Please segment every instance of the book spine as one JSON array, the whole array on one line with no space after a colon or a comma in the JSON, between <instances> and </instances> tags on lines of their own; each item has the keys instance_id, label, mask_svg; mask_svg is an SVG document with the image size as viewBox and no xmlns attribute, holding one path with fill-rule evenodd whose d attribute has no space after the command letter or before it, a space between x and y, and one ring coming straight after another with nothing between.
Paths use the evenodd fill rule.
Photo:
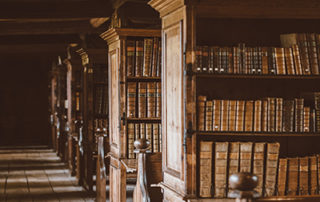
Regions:
<instances>
[{"instance_id":1,"label":"book spine","mask_svg":"<svg viewBox=\"0 0 320 202\"><path fill-rule=\"evenodd\" d=\"M268 132L274 132L275 130L275 112L276 114L275 109L276 111L275 104L275 98L267 98L268 102L268 117L267 115L268 121Z\"/></svg>"},{"instance_id":2,"label":"book spine","mask_svg":"<svg viewBox=\"0 0 320 202\"><path fill-rule=\"evenodd\" d=\"M207 172L212 170L212 160L213 142L207 142L201 141L200 144L200 182L199 193L200 197L211 197L212 195L211 186L212 188L212 172Z\"/></svg>"},{"instance_id":3,"label":"book spine","mask_svg":"<svg viewBox=\"0 0 320 202\"><path fill-rule=\"evenodd\" d=\"M206 101L205 108L205 130L208 131L212 131L213 122L212 118L213 114L213 101Z\"/></svg>"},{"instance_id":4,"label":"book spine","mask_svg":"<svg viewBox=\"0 0 320 202\"><path fill-rule=\"evenodd\" d=\"M239 168L240 150L240 143L238 142L232 142L230 143L229 144L229 158L228 162L229 166L228 170L228 174L229 178L232 174L235 174L239 172ZM231 190L229 188L228 190L229 194ZM227 182L230 182L230 178L229 181ZM228 184L229 186L229 183Z\"/></svg>"},{"instance_id":5,"label":"book spine","mask_svg":"<svg viewBox=\"0 0 320 202\"><path fill-rule=\"evenodd\" d=\"M285 60L286 65L287 69L287 74L290 75L295 75L295 68L294 64L293 53L292 48L284 48Z\"/></svg>"},{"instance_id":6,"label":"book spine","mask_svg":"<svg viewBox=\"0 0 320 202\"><path fill-rule=\"evenodd\" d=\"M213 72L214 74L214 66L215 58L214 47L210 47L209 50L209 66L208 73L212 74Z\"/></svg>"},{"instance_id":7,"label":"book spine","mask_svg":"<svg viewBox=\"0 0 320 202\"><path fill-rule=\"evenodd\" d=\"M304 99L302 98L296 98L295 101L295 132L303 132L303 115L304 115L303 113Z\"/></svg>"},{"instance_id":8,"label":"book spine","mask_svg":"<svg viewBox=\"0 0 320 202\"><path fill-rule=\"evenodd\" d=\"M285 158L280 158L279 160L278 177L278 185L277 194L278 196L282 196L286 195L286 189L287 173L287 166L288 160Z\"/></svg>"},{"instance_id":9,"label":"book spine","mask_svg":"<svg viewBox=\"0 0 320 202\"><path fill-rule=\"evenodd\" d=\"M275 194L276 177L277 173L278 161L280 145L279 143L268 143L267 146L267 154L266 165L265 184L265 196L274 196Z\"/></svg>"},{"instance_id":10,"label":"book spine","mask_svg":"<svg viewBox=\"0 0 320 202\"><path fill-rule=\"evenodd\" d=\"M127 70L127 76L134 76L135 70L135 41L129 40L126 41L126 45L127 49L126 47L127 53L126 51L127 56L126 54Z\"/></svg>"},{"instance_id":11,"label":"book spine","mask_svg":"<svg viewBox=\"0 0 320 202\"><path fill-rule=\"evenodd\" d=\"M158 123L154 123L152 127L153 133L152 132L153 142L153 152L159 152L159 147L162 145L159 145L159 125Z\"/></svg>"},{"instance_id":12,"label":"book spine","mask_svg":"<svg viewBox=\"0 0 320 202\"><path fill-rule=\"evenodd\" d=\"M309 182L308 178L309 168L309 158L307 157L301 157L303 158L299 158L299 195L308 195L309 193L308 188Z\"/></svg>"},{"instance_id":13,"label":"book spine","mask_svg":"<svg viewBox=\"0 0 320 202\"><path fill-rule=\"evenodd\" d=\"M229 109L229 113L228 118L229 116L229 123L228 130L231 131L236 131L236 118L237 114L236 116L237 108L237 101L235 100L230 100Z\"/></svg>"},{"instance_id":14,"label":"book spine","mask_svg":"<svg viewBox=\"0 0 320 202\"><path fill-rule=\"evenodd\" d=\"M145 136L148 141L149 141L151 146L148 150L152 152L154 152L153 147L153 142L152 131L153 133L152 127L152 123L146 123L145 126L145 132L146 136Z\"/></svg>"},{"instance_id":15,"label":"book spine","mask_svg":"<svg viewBox=\"0 0 320 202\"><path fill-rule=\"evenodd\" d=\"M154 82L148 82L147 85L147 117L153 118L151 117L156 117L156 83Z\"/></svg>"},{"instance_id":16,"label":"book spine","mask_svg":"<svg viewBox=\"0 0 320 202\"><path fill-rule=\"evenodd\" d=\"M221 100L221 131L228 131L228 125L229 117L228 118L229 111L228 113L229 108L229 104L230 104L229 100Z\"/></svg>"},{"instance_id":17,"label":"book spine","mask_svg":"<svg viewBox=\"0 0 320 202\"><path fill-rule=\"evenodd\" d=\"M310 194L313 195L318 194L318 179L317 181L318 176L317 171L318 173L317 162L317 157L315 156L311 156L309 157L310 167Z\"/></svg>"},{"instance_id":18,"label":"book spine","mask_svg":"<svg viewBox=\"0 0 320 202\"><path fill-rule=\"evenodd\" d=\"M135 127L135 140L137 140L141 138L140 133L140 124L138 123L136 123L134 127Z\"/></svg>"},{"instance_id":19,"label":"book spine","mask_svg":"<svg viewBox=\"0 0 320 202\"><path fill-rule=\"evenodd\" d=\"M276 98L276 109L275 124L276 124L275 127L275 131L278 132L282 132L283 116L283 99L281 98Z\"/></svg>"},{"instance_id":20,"label":"book spine","mask_svg":"<svg viewBox=\"0 0 320 202\"><path fill-rule=\"evenodd\" d=\"M207 73L209 68L209 47L207 46L203 46L202 49L202 63L201 67L202 69L201 71L205 73Z\"/></svg>"},{"instance_id":21,"label":"book spine","mask_svg":"<svg viewBox=\"0 0 320 202\"><path fill-rule=\"evenodd\" d=\"M248 100L246 101L245 110L245 131L253 131L253 116L254 110L253 112L254 108L254 101L250 100Z\"/></svg>"},{"instance_id":22,"label":"book spine","mask_svg":"<svg viewBox=\"0 0 320 202\"><path fill-rule=\"evenodd\" d=\"M310 63L311 73L314 75L319 75L318 57L317 50L316 37L314 33L308 33L310 34L306 34L308 45L308 50Z\"/></svg>"},{"instance_id":23,"label":"book spine","mask_svg":"<svg viewBox=\"0 0 320 202\"><path fill-rule=\"evenodd\" d=\"M263 99L262 102L262 113L261 120L262 118L261 125L261 131L266 132L268 131L268 101L267 99Z\"/></svg>"},{"instance_id":24,"label":"book spine","mask_svg":"<svg viewBox=\"0 0 320 202\"><path fill-rule=\"evenodd\" d=\"M146 138L146 124L144 123L140 123L140 138Z\"/></svg>"},{"instance_id":25,"label":"book spine","mask_svg":"<svg viewBox=\"0 0 320 202\"><path fill-rule=\"evenodd\" d=\"M256 143L254 144L253 161L253 172L258 178L258 184L255 190L262 196L263 194L263 187L264 183L263 179L264 173L264 169L265 143Z\"/></svg>"},{"instance_id":26,"label":"book spine","mask_svg":"<svg viewBox=\"0 0 320 202\"><path fill-rule=\"evenodd\" d=\"M198 96L198 130L201 131L205 131L205 126L206 121L205 123L206 118L205 120L206 104L206 96Z\"/></svg>"},{"instance_id":27,"label":"book spine","mask_svg":"<svg viewBox=\"0 0 320 202\"><path fill-rule=\"evenodd\" d=\"M289 161L288 168L288 186L287 195L292 196L293 196L297 195L298 185L298 175L299 173L298 168L299 166L298 162L298 158L289 158L288 161Z\"/></svg>"},{"instance_id":28,"label":"book spine","mask_svg":"<svg viewBox=\"0 0 320 202\"><path fill-rule=\"evenodd\" d=\"M134 151L134 147L135 131L134 125L133 123L129 123L128 125L128 129L126 130L128 130L127 135L128 133L128 157L129 159L134 158L135 158Z\"/></svg>"},{"instance_id":29,"label":"book spine","mask_svg":"<svg viewBox=\"0 0 320 202\"><path fill-rule=\"evenodd\" d=\"M294 130L294 100L285 100L283 106L283 132L293 132Z\"/></svg>"},{"instance_id":30,"label":"book spine","mask_svg":"<svg viewBox=\"0 0 320 202\"><path fill-rule=\"evenodd\" d=\"M236 121L236 131L243 131L244 129L244 123L245 117L244 119L245 109L245 101L243 100L237 100L237 104Z\"/></svg>"},{"instance_id":31,"label":"book spine","mask_svg":"<svg viewBox=\"0 0 320 202\"><path fill-rule=\"evenodd\" d=\"M196 66L196 70L197 72L201 72L202 70L202 48L201 46L197 46L196 49L196 63L195 61Z\"/></svg>"},{"instance_id":32,"label":"book spine","mask_svg":"<svg viewBox=\"0 0 320 202\"><path fill-rule=\"evenodd\" d=\"M262 62L262 74L267 74L269 73L268 68L268 64L269 66L268 61L268 56L269 58L268 53L268 48L264 47L262 47L262 60L261 58Z\"/></svg>"},{"instance_id":33,"label":"book spine","mask_svg":"<svg viewBox=\"0 0 320 202\"><path fill-rule=\"evenodd\" d=\"M155 96L157 97L155 97L156 101L155 99L156 103L156 110L155 108L156 112L154 113L156 113L156 117L160 118L161 116L161 109L162 111L161 105L162 107L161 102L161 82L156 82L156 92Z\"/></svg>"},{"instance_id":34,"label":"book spine","mask_svg":"<svg viewBox=\"0 0 320 202\"><path fill-rule=\"evenodd\" d=\"M227 175L227 165L228 149L229 143L227 142L216 142L215 145L215 177L214 175L215 183L215 191L214 196L218 198L221 198L226 197L226 193ZM208 172L208 170L205 171Z\"/></svg>"},{"instance_id":35,"label":"book spine","mask_svg":"<svg viewBox=\"0 0 320 202\"><path fill-rule=\"evenodd\" d=\"M159 46L158 46L159 48L157 60L157 72L156 76L159 77L161 77L161 73L162 69L161 71L162 65L162 52L161 41L159 38Z\"/></svg>"},{"instance_id":36,"label":"book spine","mask_svg":"<svg viewBox=\"0 0 320 202\"><path fill-rule=\"evenodd\" d=\"M143 76L147 77L152 75L150 73L151 71L152 59L153 39L147 38L145 38L144 41L144 45L143 62Z\"/></svg>"},{"instance_id":37,"label":"book spine","mask_svg":"<svg viewBox=\"0 0 320 202\"><path fill-rule=\"evenodd\" d=\"M136 94L137 86L135 82L128 82L127 95L127 117L136 117Z\"/></svg>"},{"instance_id":38,"label":"book spine","mask_svg":"<svg viewBox=\"0 0 320 202\"><path fill-rule=\"evenodd\" d=\"M284 48L274 48L275 50L276 67L277 68L276 70L278 75L284 75L286 74L285 61Z\"/></svg>"},{"instance_id":39,"label":"book spine","mask_svg":"<svg viewBox=\"0 0 320 202\"><path fill-rule=\"evenodd\" d=\"M310 107L303 107L303 132L310 132Z\"/></svg>"},{"instance_id":40,"label":"book spine","mask_svg":"<svg viewBox=\"0 0 320 202\"><path fill-rule=\"evenodd\" d=\"M143 118L146 117L146 110L147 98L146 100L147 96L147 88L146 90L147 83L145 82L139 82L138 85L138 116L139 118Z\"/></svg>"},{"instance_id":41,"label":"book spine","mask_svg":"<svg viewBox=\"0 0 320 202\"><path fill-rule=\"evenodd\" d=\"M299 46L296 44L292 46L294 61L295 71L296 75L301 75L303 74L301 61L300 52Z\"/></svg>"},{"instance_id":42,"label":"book spine","mask_svg":"<svg viewBox=\"0 0 320 202\"><path fill-rule=\"evenodd\" d=\"M221 115L220 117L221 113L221 100L213 100L213 128L211 128L215 131L220 131L221 129Z\"/></svg>"},{"instance_id":43,"label":"book spine","mask_svg":"<svg viewBox=\"0 0 320 202\"><path fill-rule=\"evenodd\" d=\"M153 42L152 60L151 76L154 77L158 76L157 75L157 65L159 46L159 39L158 37L154 37Z\"/></svg>"},{"instance_id":44,"label":"book spine","mask_svg":"<svg viewBox=\"0 0 320 202\"><path fill-rule=\"evenodd\" d=\"M239 74L239 68L240 62L239 51L240 53L239 47L232 47L232 52L233 60L232 58L233 64L233 71L234 69L233 73L235 74Z\"/></svg>"},{"instance_id":45,"label":"book spine","mask_svg":"<svg viewBox=\"0 0 320 202\"><path fill-rule=\"evenodd\" d=\"M135 76L138 77L142 76L143 62L144 57L143 54L144 53L143 49L144 45L144 41L136 41L136 48L135 57L136 55L135 63L136 61L135 70Z\"/></svg>"},{"instance_id":46,"label":"book spine","mask_svg":"<svg viewBox=\"0 0 320 202\"><path fill-rule=\"evenodd\" d=\"M228 72L229 74L233 74L234 72L233 59L232 48L228 47L227 50L227 66Z\"/></svg>"},{"instance_id":47,"label":"book spine","mask_svg":"<svg viewBox=\"0 0 320 202\"><path fill-rule=\"evenodd\" d=\"M241 142L240 145L240 169L239 167L240 172L247 172L251 173L251 164L253 144L252 142Z\"/></svg>"},{"instance_id":48,"label":"book spine","mask_svg":"<svg viewBox=\"0 0 320 202\"><path fill-rule=\"evenodd\" d=\"M254 103L254 131L256 132L260 132L261 130L261 126L262 126L261 122L262 112L262 101L260 100L256 100Z\"/></svg>"},{"instance_id":49,"label":"book spine","mask_svg":"<svg viewBox=\"0 0 320 202\"><path fill-rule=\"evenodd\" d=\"M308 48L308 44L307 40L306 35L305 33L302 33L298 34L298 43L300 50L301 63L302 65L303 75L309 75L311 74L310 67L309 53Z\"/></svg>"},{"instance_id":50,"label":"book spine","mask_svg":"<svg viewBox=\"0 0 320 202\"><path fill-rule=\"evenodd\" d=\"M159 132L159 152L162 152L162 125L160 124L158 124Z\"/></svg>"}]
</instances>

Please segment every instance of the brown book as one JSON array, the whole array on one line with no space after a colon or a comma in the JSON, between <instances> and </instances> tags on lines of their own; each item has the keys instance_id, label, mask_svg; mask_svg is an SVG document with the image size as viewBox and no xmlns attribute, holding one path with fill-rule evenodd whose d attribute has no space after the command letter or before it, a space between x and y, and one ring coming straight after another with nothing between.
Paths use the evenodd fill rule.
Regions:
<instances>
[{"instance_id":1,"label":"brown book","mask_svg":"<svg viewBox=\"0 0 320 202\"><path fill-rule=\"evenodd\" d=\"M296 75L302 75L303 73L301 62L300 53L299 47L298 45L294 45L292 46L292 50L294 61L295 71Z\"/></svg>"},{"instance_id":2,"label":"brown book","mask_svg":"<svg viewBox=\"0 0 320 202\"><path fill-rule=\"evenodd\" d=\"M148 82L147 85L147 117L152 118L152 117L156 117L156 83L154 82Z\"/></svg>"},{"instance_id":3,"label":"brown book","mask_svg":"<svg viewBox=\"0 0 320 202\"><path fill-rule=\"evenodd\" d=\"M161 109L162 111L161 105L162 107L161 102L161 82L156 82L156 96L155 94L156 100L156 117L160 117L159 118L161 117Z\"/></svg>"},{"instance_id":4,"label":"brown book","mask_svg":"<svg viewBox=\"0 0 320 202\"><path fill-rule=\"evenodd\" d=\"M220 131L221 129L221 115L220 117L221 113L221 100L213 100L213 127L213 131Z\"/></svg>"},{"instance_id":5,"label":"brown book","mask_svg":"<svg viewBox=\"0 0 320 202\"><path fill-rule=\"evenodd\" d=\"M229 116L228 118L229 112L228 113L229 108L229 104L230 104L229 100L221 100L221 131L228 131L228 124Z\"/></svg>"},{"instance_id":6,"label":"brown book","mask_svg":"<svg viewBox=\"0 0 320 202\"><path fill-rule=\"evenodd\" d=\"M268 48L266 47L262 47L262 54L261 58L262 56L261 60L262 70L262 74L267 74L269 73L268 64L269 66L268 61Z\"/></svg>"},{"instance_id":7,"label":"brown book","mask_svg":"<svg viewBox=\"0 0 320 202\"><path fill-rule=\"evenodd\" d=\"M158 48L159 46L157 61L157 75L155 76L160 77L161 77L162 60L162 53L161 49L162 51L161 43L161 39L159 39L159 44Z\"/></svg>"},{"instance_id":8,"label":"brown book","mask_svg":"<svg viewBox=\"0 0 320 202\"><path fill-rule=\"evenodd\" d=\"M228 69L227 73L232 74L234 73L233 63L232 59L233 60L232 52L232 48L231 47L227 47L226 49L227 59L227 71Z\"/></svg>"},{"instance_id":9,"label":"brown book","mask_svg":"<svg viewBox=\"0 0 320 202\"><path fill-rule=\"evenodd\" d=\"M229 116L228 114L229 119L229 123L228 130L231 131L236 131L236 119L237 105L237 101L235 100L230 100L229 109Z\"/></svg>"},{"instance_id":10,"label":"brown book","mask_svg":"<svg viewBox=\"0 0 320 202\"><path fill-rule=\"evenodd\" d=\"M282 196L286 195L286 189L287 173L287 167L288 159L286 158L280 158L279 160L278 177L278 190L277 188L278 193L277 194L278 196Z\"/></svg>"},{"instance_id":11,"label":"brown book","mask_svg":"<svg viewBox=\"0 0 320 202\"><path fill-rule=\"evenodd\" d=\"M152 59L153 39L149 38L145 38L144 40L144 44L143 63L143 76L147 76L145 77L151 76L151 71Z\"/></svg>"},{"instance_id":12,"label":"brown book","mask_svg":"<svg viewBox=\"0 0 320 202\"><path fill-rule=\"evenodd\" d=\"M158 37L154 37L153 42L152 60L151 75L152 77L156 77L157 75L157 62L158 58L159 44L159 39Z\"/></svg>"},{"instance_id":13,"label":"brown book","mask_svg":"<svg viewBox=\"0 0 320 202\"><path fill-rule=\"evenodd\" d=\"M127 56L126 54L127 70L127 76L134 76L135 72L135 44L136 42L132 40L127 40L126 43L126 52Z\"/></svg>"},{"instance_id":14,"label":"brown book","mask_svg":"<svg viewBox=\"0 0 320 202\"><path fill-rule=\"evenodd\" d=\"M196 63L195 61L196 65L196 70L197 72L201 72L202 70L202 46L197 46L196 49L196 53L195 51L196 55Z\"/></svg>"},{"instance_id":15,"label":"brown book","mask_svg":"<svg viewBox=\"0 0 320 202\"><path fill-rule=\"evenodd\" d=\"M262 102L262 108L261 123L261 131L266 132L268 131L268 101L267 99L263 99Z\"/></svg>"},{"instance_id":16,"label":"brown book","mask_svg":"<svg viewBox=\"0 0 320 202\"><path fill-rule=\"evenodd\" d=\"M298 169L299 167L298 158L289 158L288 161L289 161L288 168L288 186L287 195L292 196L293 196L297 195L298 185L298 173L299 175Z\"/></svg>"},{"instance_id":17,"label":"brown book","mask_svg":"<svg viewBox=\"0 0 320 202\"><path fill-rule=\"evenodd\" d=\"M137 84L134 82L128 82L127 85L128 85L127 94L127 117L136 117L136 98Z\"/></svg>"},{"instance_id":18,"label":"brown book","mask_svg":"<svg viewBox=\"0 0 320 202\"><path fill-rule=\"evenodd\" d=\"M128 139L128 157L129 159L134 158L135 158L134 151L134 146L135 132L135 128L133 123L129 123L128 126L128 133L127 131L128 137L127 135Z\"/></svg>"},{"instance_id":19,"label":"brown book","mask_svg":"<svg viewBox=\"0 0 320 202\"><path fill-rule=\"evenodd\" d=\"M207 142L201 141L200 144L200 182L199 193L200 197L211 197L212 195L211 186L212 188L212 160L213 142Z\"/></svg>"},{"instance_id":20,"label":"brown book","mask_svg":"<svg viewBox=\"0 0 320 202\"><path fill-rule=\"evenodd\" d=\"M290 75L295 75L295 71L294 60L292 48L284 48L285 60L286 65L287 69L287 74Z\"/></svg>"},{"instance_id":21,"label":"brown book","mask_svg":"<svg viewBox=\"0 0 320 202\"><path fill-rule=\"evenodd\" d=\"M235 74L239 74L240 72L240 51L239 47L233 47L232 49L233 53L232 51L233 61L233 73Z\"/></svg>"},{"instance_id":22,"label":"brown book","mask_svg":"<svg viewBox=\"0 0 320 202\"><path fill-rule=\"evenodd\" d=\"M275 121L276 107L276 103L275 98L269 98L271 97L267 98L268 102L268 112L267 116L268 122L268 132L274 132L275 130Z\"/></svg>"},{"instance_id":23,"label":"brown book","mask_svg":"<svg viewBox=\"0 0 320 202\"><path fill-rule=\"evenodd\" d=\"M276 98L276 108L275 125L275 131L278 132L282 132L283 116L283 99L281 98Z\"/></svg>"},{"instance_id":24,"label":"brown book","mask_svg":"<svg viewBox=\"0 0 320 202\"><path fill-rule=\"evenodd\" d=\"M154 123L152 127L152 131L153 131L152 135L153 141L152 140L153 146L153 152L159 152L159 147L162 145L159 145L159 125L158 123Z\"/></svg>"},{"instance_id":25,"label":"brown book","mask_svg":"<svg viewBox=\"0 0 320 202\"><path fill-rule=\"evenodd\" d=\"M244 123L245 117L244 119L245 109L245 101L243 100L237 100L237 104L236 121L236 131L244 131Z\"/></svg>"},{"instance_id":26,"label":"brown book","mask_svg":"<svg viewBox=\"0 0 320 202\"><path fill-rule=\"evenodd\" d=\"M144 123L140 123L140 138L146 138L146 124Z\"/></svg>"},{"instance_id":27,"label":"brown book","mask_svg":"<svg viewBox=\"0 0 320 202\"><path fill-rule=\"evenodd\" d=\"M264 165L265 147L265 143L256 143L254 144L253 161L253 174L255 174L258 178L258 184L255 189L262 197L263 191L264 178L263 180L264 173Z\"/></svg>"},{"instance_id":28,"label":"brown book","mask_svg":"<svg viewBox=\"0 0 320 202\"><path fill-rule=\"evenodd\" d=\"M144 41L138 40L137 42L136 40L135 59L135 76L138 77L142 76L143 62L144 57L143 54Z\"/></svg>"},{"instance_id":29,"label":"brown book","mask_svg":"<svg viewBox=\"0 0 320 202\"><path fill-rule=\"evenodd\" d=\"M318 173L317 164L317 157L315 156L311 156L309 157L310 167L310 194L313 195L317 194L318 192L318 182L317 180L318 176L317 171Z\"/></svg>"},{"instance_id":30,"label":"brown book","mask_svg":"<svg viewBox=\"0 0 320 202\"><path fill-rule=\"evenodd\" d=\"M245 123L244 121L245 125L245 131L253 131L253 116L254 110L253 112L254 108L254 101L250 100L247 100L245 106Z\"/></svg>"},{"instance_id":31,"label":"brown book","mask_svg":"<svg viewBox=\"0 0 320 202\"><path fill-rule=\"evenodd\" d=\"M206 123L205 120L206 104L206 98L207 100L206 96L198 96L198 130L201 131L205 131L205 127Z\"/></svg>"},{"instance_id":32,"label":"brown book","mask_svg":"<svg viewBox=\"0 0 320 202\"><path fill-rule=\"evenodd\" d=\"M138 85L138 116L139 118L143 118L146 117L147 113L146 114L147 106L147 88L147 83L145 82L139 82Z\"/></svg>"},{"instance_id":33,"label":"brown book","mask_svg":"<svg viewBox=\"0 0 320 202\"><path fill-rule=\"evenodd\" d=\"M254 101L254 131L256 132L260 132L261 130L261 126L262 126L261 122L262 114L262 102L261 100L258 100Z\"/></svg>"},{"instance_id":34,"label":"brown book","mask_svg":"<svg viewBox=\"0 0 320 202\"><path fill-rule=\"evenodd\" d=\"M202 66L201 64L202 69L201 71L206 73L207 71L208 73L209 65L209 47L207 46L203 46L202 49Z\"/></svg>"},{"instance_id":35,"label":"brown book","mask_svg":"<svg viewBox=\"0 0 320 202\"><path fill-rule=\"evenodd\" d=\"M251 173L251 163L252 155L253 143L251 142L241 142L240 145L240 169L239 167L240 172L247 172Z\"/></svg>"},{"instance_id":36,"label":"brown book","mask_svg":"<svg viewBox=\"0 0 320 202\"><path fill-rule=\"evenodd\" d=\"M285 59L284 48L281 48L277 47L276 49L275 47L275 51L276 67L276 71L278 75L285 75L286 73Z\"/></svg>"},{"instance_id":37,"label":"brown book","mask_svg":"<svg viewBox=\"0 0 320 202\"><path fill-rule=\"evenodd\" d=\"M239 168L240 150L240 143L238 142L233 142L229 143L229 157L228 163L229 165L228 174L229 178L232 174L235 174L239 172ZM230 181L228 181L228 186L230 186ZM228 192L230 193L231 189L230 188Z\"/></svg>"},{"instance_id":38,"label":"brown book","mask_svg":"<svg viewBox=\"0 0 320 202\"><path fill-rule=\"evenodd\" d=\"M304 103L304 99L302 98L295 98L295 132L303 132L303 122L304 116L303 111Z\"/></svg>"},{"instance_id":39,"label":"brown book","mask_svg":"<svg viewBox=\"0 0 320 202\"><path fill-rule=\"evenodd\" d=\"M140 133L140 125L141 124L137 123L135 125L135 140L137 140L141 138Z\"/></svg>"},{"instance_id":40,"label":"brown book","mask_svg":"<svg viewBox=\"0 0 320 202\"><path fill-rule=\"evenodd\" d=\"M308 178L309 174L309 158L307 157L302 157L300 158L299 159L299 195L308 195L309 193L308 188L309 182Z\"/></svg>"},{"instance_id":41,"label":"brown book","mask_svg":"<svg viewBox=\"0 0 320 202\"><path fill-rule=\"evenodd\" d=\"M308 53L310 64L311 73L314 75L319 75L318 57L317 49L316 38L315 33L309 33L305 35L307 36L306 37L308 45Z\"/></svg>"},{"instance_id":42,"label":"brown book","mask_svg":"<svg viewBox=\"0 0 320 202\"><path fill-rule=\"evenodd\" d=\"M310 132L310 107L304 107L303 110L303 132Z\"/></svg>"},{"instance_id":43,"label":"brown book","mask_svg":"<svg viewBox=\"0 0 320 202\"><path fill-rule=\"evenodd\" d=\"M160 124L158 124L159 132L159 146L160 144L159 148L159 152L162 152L162 125Z\"/></svg>"},{"instance_id":44,"label":"brown book","mask_svg":"<svg viewBox=\"0 0 320 202\"><path fill-rule=\"evenodd\" d=\"M294 130L294 100L284 100L283 105L283 132L293 132Z\"/></svg>"},{"instance_id":45,"label":"brown book","mask_svg":"<svg viewBox=\"0 0 320 202\"><path fill-rule=\"evenodd\" d=\"M265 196L274 196L275 192L276 178L278 165L278 161L280 145L279 143L268 143L267 146L267 153L265 179Z\"/></svg>"},{"instance_id":46,"label":"brown book","mask_svg":"<svg viewBox=\"0 0 320 202\"><path fill-rule=\"evenodd\" d=\"M152 150L153 142L152 131L153 133L152 127L152 123L146 123L145 126L145 132L146 136L145 134L146 139L150 142L151 147L148 149L153 152Z\"/></svg>"},{"instance_id":47,"label":"brown book","mask_svg":"<svg viewBox=\"0 0 320 202\"><path fill-rule=\"evenodd\" d=\"M212 131L213 121L212 123L213 109L213 101L206 101L205 104L206 102L205 109L205 130L208 131Z\"/></svg>"},{"instance_id":48,"label":"brown book","mask_svg":"<svg viewBox=\"0 0 320 202\"><path fill-rule=\"evenodd\" d=\"M218 198L222 198L226 197L226 193L227 175L227 163L228 151L228 147L229 143L227 142L216 142L215 145L215 167L214 165L215 171L215 177L214 175L215 183L214 182L215 191L214 196ZM205 171L208 172L208 170Z\"/></svg>"}]
</instances>

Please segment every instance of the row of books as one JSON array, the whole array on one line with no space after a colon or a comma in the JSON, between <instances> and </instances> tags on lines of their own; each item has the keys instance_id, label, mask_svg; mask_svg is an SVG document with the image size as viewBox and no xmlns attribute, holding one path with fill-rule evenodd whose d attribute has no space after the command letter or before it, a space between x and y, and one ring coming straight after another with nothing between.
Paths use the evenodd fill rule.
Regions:
<instances>
[{"instance_id":1,"label":"row of books","mask_svg":"<svg viewBox=\"0 0 320 202\"><path fill-rule=\"evenodd\" d=\"M108 119L106 118L95 118L94 121L94 127L95 131L108 131Z\"/></svg>"},{"instance_id":2,"label":"row of books","mask_svg":"<svg viewBox=\"0 0 320 202\"><path fill-rule=\"evenodd\" d=\"M231 47L207 46L197 46L196 51L196 72L230 74L261 74L284 75L319 75L320 55L320 34L310 33L294 33L292 34L286 34L280 35L281 43L282 47L248 47L243 43L241 43L236 46Z\"/></svg>"},{"instance_id":3,"label":"row of books","mask_svg":"<svg viewBox=\"0 0 320 202\"><path fill-rule=\"evenodd\" d=\"M146 117L150 118L161 117L161 83L159 82L128 82L127 87L127 117L130 118L136 118L134 117L142 118L146 118Z\"/></svg>"},{"instance_id":4,"label":"row of books","mask_svg":"<svg viewBox=\"0 0 320 202\"><path fill-rule=\"evenodd\" d=\"M285 100L282 98L269 97L259 100L207 100L207 96L198 96L198 131L226 131L271 132L320 132L320 111L317 107L305 106L304 102L304 98L297 98L290 100Z\"/></svg>"},{"instance_id":5,"label":"row of books","mask_svg":"<svg viewBox=\"0 0 320 202\"><path fill-rule=\"evenodd\" d=\"M96 115L107 115L108 113L108 86L105 84L96 84L94 87L94 111Z\"/></svg>"},{"instance_id":6,"label":"row of books","mask_svg":"<svg viewBox=\"0 0 320 202\"><path fill-rule=\"evenodd\" d=\"M153 152L162 152L161 144L162 140L161 131L161 124L157 123L129 123L127 127L128 147L128 158L134 158L136 157L134 153L134 141L143 138L149 140L150 144L150 151Z\"/></svg>"},{"instance_id":7,"label":"row of books","mask_svg":"<svg viewBox=\"0 0 320 202\"><path fill-rule=\"evenodd\" d=\"M218 142L200 141L200 171L199 173L200 177L199 196L202 197L226 198L232 190L229 187L229 176L239 172L245 172L254 173L259 178L256 190L261 196L271 196L275 195L277 170L280 147L280 143L267 143L261 142L257 143L249 142Z\"/></svg>"},{"instance_id":8,"label":"row of books","mask_svg":"<svg viewBox=\"0 0 320 202\"><path fill-rule=\"evenodd\" d=\"M154 38L145 38L141 40L126 40L126 58L127 72L127 76L144 77L161 77L161 42L160 38L156 37Z\"/></svg>"}]
</instances>

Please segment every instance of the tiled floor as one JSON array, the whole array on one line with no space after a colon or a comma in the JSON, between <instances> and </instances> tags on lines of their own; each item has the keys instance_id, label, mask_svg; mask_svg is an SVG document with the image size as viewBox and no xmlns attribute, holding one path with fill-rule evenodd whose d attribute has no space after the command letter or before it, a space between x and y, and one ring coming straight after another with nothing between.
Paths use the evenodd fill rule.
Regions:
<instances>
[{"instance_id":1,"label":"tiled floor","mask_svg":"<svg viewBox=\"0 0 320 202\"><path fill-rule=\"evenodd\" d=\"M76 178L70 176L66 167L52 150L44 147L40 147L36 148L28 148L10 149L6 148L4 149L0 148L0 202L11 201L9 202L18 201L28 202L53 201L59 201L63 202L70 201L81 202L94 201L94 195L89 193L81 187L77 185Z\"/></svg>"}]
</instances>

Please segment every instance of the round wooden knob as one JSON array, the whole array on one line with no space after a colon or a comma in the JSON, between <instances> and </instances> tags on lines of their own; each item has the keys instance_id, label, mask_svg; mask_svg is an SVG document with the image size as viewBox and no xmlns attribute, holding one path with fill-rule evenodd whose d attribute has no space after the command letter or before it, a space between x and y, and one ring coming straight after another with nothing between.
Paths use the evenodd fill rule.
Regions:
<instances>
[{"instance_id":1,"label":"round wooden knob","mask_svg":"<svg viewBox=\"0 0 320 202\"><path fill-rule=\"evenodd\" d=\"M147 149L150 145L150 143L147 139L143 138L141 139L137 139L139 140L134 141L134 145L136 149L140 150Z\"/></svg>"},{"instance_id":2,"label":"round wooden knob","mask_svg":"<svg viewBox=\"0 0 320 202\"><path fill-rule=\"evenodd\" d=\"M251 191L257 186L258 182L258 178L256 175L249 173L245 172L241 172L241 173L234 174L229 177L230 187L230 188L235 189L241 191Z\"/></svg>"}]
</instances>

